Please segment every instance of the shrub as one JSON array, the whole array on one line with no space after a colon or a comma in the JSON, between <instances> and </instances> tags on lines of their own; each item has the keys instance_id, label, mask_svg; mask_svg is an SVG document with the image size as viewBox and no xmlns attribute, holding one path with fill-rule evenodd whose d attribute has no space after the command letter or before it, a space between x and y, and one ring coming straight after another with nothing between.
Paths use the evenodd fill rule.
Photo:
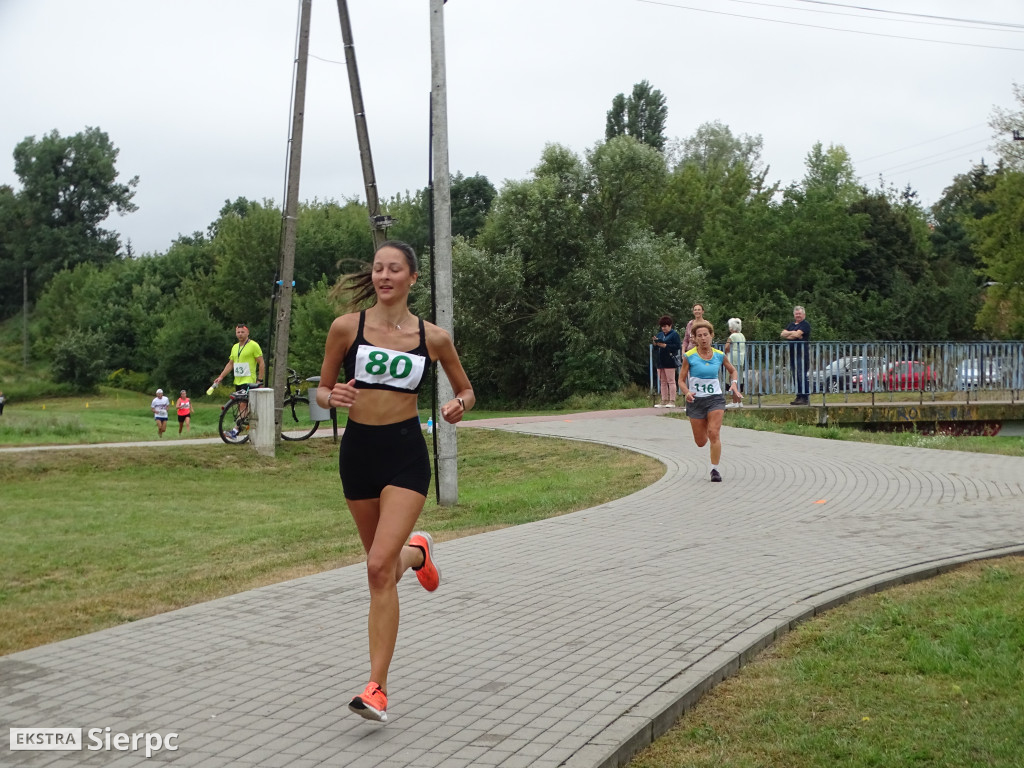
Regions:
<instances>
[{"instance_id":1,"label":"shrub","mask_svg":"<svg viewBox=\"0 0 1024 768\"><path fill-rule=\"evenodd\" d=\"M93 392L103 377L106 368L105 343L103 335L95 331L85 331L78 329L73 329L56 342L52 356L51 369L54 380L59 383L68 383L77 393Z\"/></svg>"}]
</instances>

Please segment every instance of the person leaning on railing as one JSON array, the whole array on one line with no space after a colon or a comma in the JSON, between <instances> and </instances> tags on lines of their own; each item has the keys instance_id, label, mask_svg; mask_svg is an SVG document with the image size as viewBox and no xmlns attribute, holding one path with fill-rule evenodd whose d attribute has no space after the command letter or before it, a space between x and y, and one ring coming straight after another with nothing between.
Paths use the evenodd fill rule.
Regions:
<instances>
[{"instance_id":1,"label":"person leaning on railing","mask_svg":"<svg viewBox=\"0 0 1024 768\"><path fill-rule=\"evenodd\" d=\"M809 393L807 373L808 349L808 343L811 339L811 325L806 319L805 307L797 305L793 311L794 321L786 326L781 332L780 337L789 341L790 365L794 377L797 395L790 405L809 405Z\"/></svg>"}]
</instances>

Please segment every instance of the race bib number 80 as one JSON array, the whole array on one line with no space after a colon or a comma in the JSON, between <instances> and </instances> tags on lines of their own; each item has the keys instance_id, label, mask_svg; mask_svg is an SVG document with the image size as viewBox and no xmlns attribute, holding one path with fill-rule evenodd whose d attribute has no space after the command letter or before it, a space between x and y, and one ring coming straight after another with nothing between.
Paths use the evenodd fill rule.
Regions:
<instances>
[{"instance_id":1,"label":"race bib number 80","mask_svg":"<svg viewBox=\"0 0 1024 768\"><path fill-rule=\"evenodd\" d=\"M366 345L360 345L357 351L355 376L356 380L367 384L382 385L400 389L415 390L419 384L425 368L426 360L423 356L417 354L402 352Z\"/></svg>"}]
</instances>

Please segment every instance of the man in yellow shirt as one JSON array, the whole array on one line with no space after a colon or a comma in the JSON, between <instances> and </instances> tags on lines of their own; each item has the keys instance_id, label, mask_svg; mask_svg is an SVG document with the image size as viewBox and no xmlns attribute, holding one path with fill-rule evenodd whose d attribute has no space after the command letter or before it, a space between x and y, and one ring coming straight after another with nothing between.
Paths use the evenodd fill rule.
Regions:
<instances>
[{"instance_id":1,"label":"man in yellow shirt","mask_svg":"<svg viewBox=\"0 0 1024 768\"><path fill-rule=\"evenodd\" d=\"M239 388L262 384L265 379L265 364L263 354L259 344L249 338L249 330L247 324L238 324L235 330L237 341L232 347L229 360L220 374L213 382L218 386L228 373L234 372L234 385Z\"/></svg>"},{"instance_id":2,"label":"man in yellow shirt","mask_svg":"<svg viewBox=\"0 0 1024 768\"><path fill-rule=\"evenodd\" d=\"M237 324L235 330L237 341L232 347L229 360L220 374L213 382L214 386L219 385L229 372L233 373L235 387L248 389L252 387L261 387L265 379L265 364L263 354L259 344L249 338L249 330L247 324ZM240 414L244 416L247 412L247 404L243 404L240 408ZM235 437L237 433L237 427L232 432L231 437Z\"/></svg>"}]
</instances>

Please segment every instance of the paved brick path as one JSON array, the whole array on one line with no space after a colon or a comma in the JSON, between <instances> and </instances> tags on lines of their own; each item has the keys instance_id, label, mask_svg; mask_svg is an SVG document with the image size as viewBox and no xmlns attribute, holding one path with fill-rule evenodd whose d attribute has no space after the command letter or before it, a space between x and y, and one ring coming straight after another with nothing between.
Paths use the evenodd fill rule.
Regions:
<instances>
[{"instance_id":1,"label":"paved brick path","mask_svg":"<svg viewBox=\"0 0 1024 768\"><path fill-rule=\"evenodd\" d=\"M187 766L366 766L500 766L593 768L614 765L659 734L708 687L724 677L794 623L857 594L982 557L1024 551L1024 459L834 442L725 428L722 484L707 483L706 451L693 446L688 423L644 410L478 425L609 443L648 453L667 463L667 474L650 488L629 497L559 518L439 544L436 553L445 578L438 593L426 594L412 577L402 581L402 627L391 677L390 723L383 727L349 715L344 703L366 683L366 595L364 567L357 565L248 592L0 659L0 766L140 765L147 760L139 752L8 752L7 727L110 727L113 732L178 732L178 751L162 751L151 762Z\"/></svg>"}]
</instances>

